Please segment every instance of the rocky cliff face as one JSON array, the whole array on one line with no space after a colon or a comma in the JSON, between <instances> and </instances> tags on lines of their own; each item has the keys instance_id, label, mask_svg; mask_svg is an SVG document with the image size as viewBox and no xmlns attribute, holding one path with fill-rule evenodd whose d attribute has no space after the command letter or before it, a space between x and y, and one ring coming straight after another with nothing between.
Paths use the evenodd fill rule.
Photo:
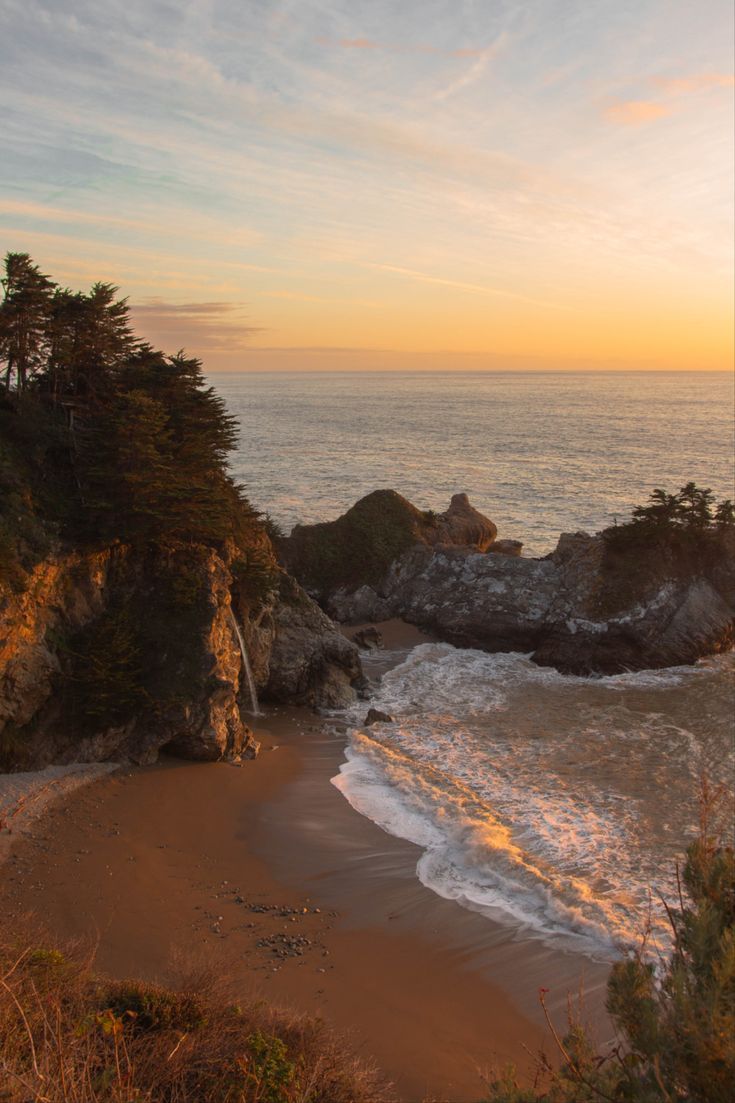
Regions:
<instances>
[{"instance_id":1,"label":"rocky cliff face","mask_svg":"<svg viewBox=\"0 0 735 1103\"><path fill-rule=\"evenodd\" d=\"M0 768L32 767L54 762L116 759L148 764L163 747L188 758L205 760L256 754L257 746L247 720L251 705L235 624L236 619L248 651L257 690L270 700L334 707L351 702L362 677L356 648L346 641L319 607L275 563L266 537L264 547L249 549L251 560L244 562L242 549L197 546L133 551L121 545L86 554L58 555L34 568L22 593L0 592Z\"/></svg>"},{"instance_id":2,"label":"rocky cliff face","mask_svg":"<svg viewBox=\"0 0 735 1103\"><path fill-rule=\"evenodd\" d=\"M415 541L397 557L379 579L337 586L320 596L329 614L347 623L399 617L426 628L452 643L495 651L517 650L531 652L535 661L572 674L607 673L687 663L732 646L735 611L734 536L723 534L709 543L707 555L662 554L659 548L638 548L611 558L602 536L564 534L552 556L538 560L521 558L516 542L512 548L494 538L483 548Z\"/></svg>"}]
</instances>

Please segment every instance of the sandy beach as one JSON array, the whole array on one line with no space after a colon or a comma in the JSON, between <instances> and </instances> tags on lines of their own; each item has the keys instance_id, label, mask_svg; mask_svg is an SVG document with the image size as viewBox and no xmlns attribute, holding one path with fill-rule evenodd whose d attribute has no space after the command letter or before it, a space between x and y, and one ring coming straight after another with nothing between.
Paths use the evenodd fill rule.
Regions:
<instances>
[{"instance_id":1,"label":"sandy beach","mask_svg":"<svg viewBox=\"0 0 735 1103\"><path fill-rule=\"evenodd\" d=\"M259 758L238 768L224 763L196 764L166 758L154 767L121 770L62 797L18 833L0 878L0 909L10 925L32 912L56 935L96 942L97 968L113 975L172 981L187 967L203 963L228 974L242 993L321 1015L349 1035L353 1049L376 1060L404 1100L481 1098L485 1071L513 1062L526 1080L533 1075L533 1055L550 1044L536 994L543 985L555 1015L563 1016L567 995L584 983L587 1012L599 1020L607 967L545 947L425 889L414 875L418 848L388 835L353 810L329 782L342 760L341 741L308 711L272 710L256 727L263 746Z\"/></svg>"}]
</instances>

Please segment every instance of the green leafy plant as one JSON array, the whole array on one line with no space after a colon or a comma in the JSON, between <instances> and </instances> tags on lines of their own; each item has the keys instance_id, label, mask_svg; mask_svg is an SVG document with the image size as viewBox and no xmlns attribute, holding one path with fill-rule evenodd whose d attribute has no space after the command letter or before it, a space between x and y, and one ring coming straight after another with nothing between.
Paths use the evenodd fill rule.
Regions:
<instances>
[{"instance_id":1,"label":"green leafy plant","mask_svg":"<svg viewBox=\"0 0 735 1103\"><path fill-rule=\"evenodd\" d=\"M658 973L646 952L645 943L626 959L613 965L608 984L607 1007L620 1039L607 1054L598 1053L581 1024L571 1018L566 1036L559 1035L546 1015L562 1062L557 1069L544 1058L539 1073L541 1083L534 1089L519 1089L511 1070L489 1084L487 1103L591 1103L595 1100L634 1103L730 1103L735 1075L735 852L712 826L722 795L708 793L705 786L699 835L689 848L680 879L680 893L676 907L663 901L670 922L674 949Z\"/></svg>"},{"instance_id":2,"label":"green leafy plant","mask_svg":"<svg viewBox=\"0 0 735 1103\"><path fill-rule=\"evenodd\" d=\"M247 1037L248 1057L242 1061L246 1078L253 1089L253 1103L288 1103L291 1096L289 1090L296 1076L296 1065L288 1059L288 1051L283 1041L275 1036L265 1034L259 1030Z\"/></svg>"}]
</instances>

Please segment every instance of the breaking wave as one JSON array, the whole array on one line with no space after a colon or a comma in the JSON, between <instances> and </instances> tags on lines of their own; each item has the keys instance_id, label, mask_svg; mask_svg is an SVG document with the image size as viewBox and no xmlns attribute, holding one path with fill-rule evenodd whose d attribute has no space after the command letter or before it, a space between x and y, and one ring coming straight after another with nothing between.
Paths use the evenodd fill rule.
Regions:
<instances>
[{"instance_id":1,"label":"breaking wave","mask_svg":"<svg viewBox=\"0 0 735 1103\"><path fill-rule=\"evenodd\" d=\"M416 867L420 880L435 892L535 936L606 959L639 940L648 925L652 950L667 948L669 935L658 895L674 897L676 863L697 825L698 778L704 771L714 781L728 782L734 769L731 724L733 655L722 656L696 665L592 679L566 676L536 665L519 653L493 655L443 644L423 644L384 676L369 705L391 714L395 721L362 727L365 703L347 717L353 724L344 762L333 782L355 809L392 834L415 842L423 851Z\"/></svg>"}]
</instances>

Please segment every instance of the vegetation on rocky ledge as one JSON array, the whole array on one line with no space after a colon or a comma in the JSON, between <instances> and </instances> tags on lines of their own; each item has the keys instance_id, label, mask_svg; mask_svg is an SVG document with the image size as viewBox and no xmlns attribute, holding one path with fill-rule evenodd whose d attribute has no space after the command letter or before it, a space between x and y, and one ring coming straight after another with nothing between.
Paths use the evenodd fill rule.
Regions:
<instances>
[{"instance_id":1,"label":"vegetation on rocky ledge","mask_svg":"<svg viewBox=\"0 0 735 1103\"><path fill-rule=\"evenodd\" d=\"M660 488L654 489L650 495L648 504L636 506L632 512L630 521L604 530L606 541L611 548L621 548L642 543L676 542L682 544L687 541L701 544L703 540L735 525L735 505L728 499L716 503L711 489L698 487L694 482L689 482L676 493L672 494Z\"/></svg>"},{"instance_id":2,"label":"vegetation on rocky ledge","mask_svg":"<svg viewBox=\"0 0 735 1103\"><path fill-rule=\"evenodd\" d=\"M603 531L603 558L597 609L601 614L610 615L645 597L647 591L664 577L674 579L716 573L735 550L735 507L729 499L716 503L711 490L689 482L674 494L659 488L652 490L648 503L634 508L629 521L611 526Z\"/></svg>"},{"instance_id":3,"label":"vegetation on rocky ledge","mask_svg":"<svg viewBox=\"0 0 735 1103\"><path fill-rule=\"evenodd\" d=\"M363 498L335 521L296 527L289 538L283 541L280 546L287 565L297 567L297 576L307 589L319 593L344 586L350 588L356 585L377 583L396 559L411 546L420 541L424 530L435 528L437 523L432 515L423 513L394 490L377 490Z\"/></svg>"}]
</instances>

